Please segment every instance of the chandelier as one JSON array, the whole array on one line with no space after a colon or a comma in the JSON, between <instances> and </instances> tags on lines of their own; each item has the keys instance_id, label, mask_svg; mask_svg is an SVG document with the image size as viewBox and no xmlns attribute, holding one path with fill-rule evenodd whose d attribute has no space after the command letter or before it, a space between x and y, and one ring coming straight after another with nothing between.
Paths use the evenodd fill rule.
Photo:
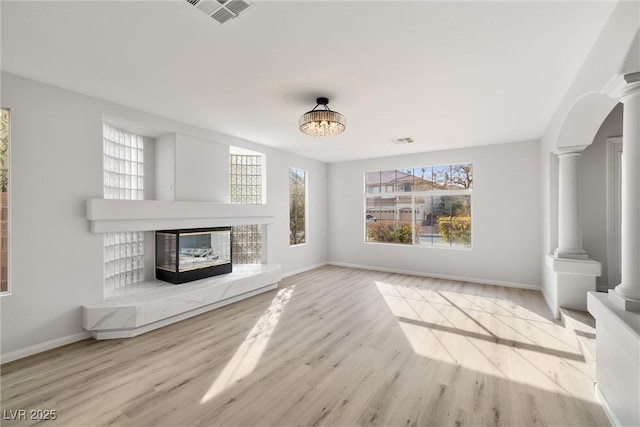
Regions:
<instances>
[{"instance_id":1,"label":"chandelier","mask_svg":"<svg viewBox=\"0 0 640 427\"><path fill-rule=\"evenodd\" d=\"M334 136L344 131L346 127L346 120L343 115L335 111L330 110L328 106L329 100L323 96L316 99L317 104L312 110L305 113L299 118L299 127L302 132L311 136L320 137ZM321 104L325 109L317 109Z\"/></svg>"}]
</instances>

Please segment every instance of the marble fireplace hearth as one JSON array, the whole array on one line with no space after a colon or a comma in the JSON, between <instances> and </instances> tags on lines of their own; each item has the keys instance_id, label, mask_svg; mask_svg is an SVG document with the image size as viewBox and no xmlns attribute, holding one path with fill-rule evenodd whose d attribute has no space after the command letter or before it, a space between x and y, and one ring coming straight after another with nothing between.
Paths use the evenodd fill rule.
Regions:
<instances>
[{"instance_id":1,"label":"marble fireplace hearth","mask_svg":"<svg viewBox=\"0 0 640 427\"><path fill-rule=\"evenodd\" d=\"M195 281L177 286L166 282L156 281L145 282L124 289L102 302L83 306L83 328L91 332L96 339L109 339L133 337L141 334L252 296L277 288L278 284L281 279L281 270L279 265L260 264L236 265L232 273Z\"/></svg>"}]
</instances>

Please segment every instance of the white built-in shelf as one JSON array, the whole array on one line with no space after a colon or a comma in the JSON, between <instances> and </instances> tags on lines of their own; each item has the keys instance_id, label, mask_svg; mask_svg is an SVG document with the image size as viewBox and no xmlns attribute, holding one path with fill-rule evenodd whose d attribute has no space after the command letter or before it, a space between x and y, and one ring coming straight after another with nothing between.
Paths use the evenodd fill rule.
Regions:
<instances>
[{"instance_id":1,"label":"white built-in shelf","mask_svg":"<svg viewBox=\"0 0 640 427\"><path fill-rule=\"evenodd\" d=\"M272 208L268 205L253 205L210 202L137 200L139 201L121 200L89 199L86 203L86 217L90 222L92 232L97 233L125 231L148 231L168 229L210 227L261 224L272 224L275 215Z\"/></svg>"}]
</instances>

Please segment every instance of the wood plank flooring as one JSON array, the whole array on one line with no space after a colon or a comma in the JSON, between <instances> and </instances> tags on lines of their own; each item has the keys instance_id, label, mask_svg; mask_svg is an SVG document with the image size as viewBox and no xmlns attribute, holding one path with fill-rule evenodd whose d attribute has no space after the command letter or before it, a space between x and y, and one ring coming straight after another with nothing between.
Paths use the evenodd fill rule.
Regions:
<instances>
[{"instance_id":1,"label":"wood plank flooring","mask_svg":"<svg viewBox=\"0 0 640 427\"><path fill-rule=\"evenodd\" d=\"M71 426L323 426L601 426L609 423L593 392L594 367L586 362L576 339L559 322L554 322L539 292L329 266L284 279L278 289L131 339L107 341L87 340L1 366L2 426L22 425ZM56 410L56 419L47 421L6 419L17 411Z\"/></svg>"}]
</instances>

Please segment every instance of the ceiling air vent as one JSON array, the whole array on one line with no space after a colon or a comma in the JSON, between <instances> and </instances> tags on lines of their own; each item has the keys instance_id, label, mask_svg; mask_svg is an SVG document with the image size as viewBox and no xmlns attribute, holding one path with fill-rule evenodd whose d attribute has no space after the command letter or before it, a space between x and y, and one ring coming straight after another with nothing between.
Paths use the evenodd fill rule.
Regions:
<instances>
[{"instance_id":1,"label":"ceiling air vent","mask_svg":"<svg viewBox=\"0 0 640 427\"><path fill-rule=\"evenodd\" d=\"M234 18L236 16L225 8L223 6L210 16L221 24L223 24L229 20Z\"/></svg>"},{"instance_id":2,"label":"ceiling air vent","mask_svg":"<svg viewBox=\"0 0 640 427\"><path fill-rule=\"evenodd\" d=\"M406 138L401 138L393 139L392 142L396 144L402 144L413 143L414 141L413 139L409 137L404 137Z\"/></svg>"},{"instance_id":3,"label":"ceiling air vent","mask_svg":"<svg viewBox=\"0 0 640 427\"><path fill-rule=\"evenodd\" d=\"M243 11L249 7L248 3L242 0L232 0L225 6L227 9L237 16L238 15Z\"/></svg>"},{"instance_id":4,"label":"ceiling air vent","mask_svg":"<svg viewBox=\"0 0 640 427\"><path fill-rule=\"evenodd\" d=\"M220 7L219 3L217 1L211 0L200 0L196 5L197 8L203 12L208 15L211 15L214 11Z\"/></svg>"},{"instance_id":5,"label":"ceiling air vent","mask_svg":"<svg viewBox=\"0 0 640 427\"><path fill-rule=\"evenodd\" d=\"M241 12L247 9L251 4L243 0L185 0L190 4L197 7L201 11L221 24L223 24L239 16Z\"/></svg>"}]
</instances>

